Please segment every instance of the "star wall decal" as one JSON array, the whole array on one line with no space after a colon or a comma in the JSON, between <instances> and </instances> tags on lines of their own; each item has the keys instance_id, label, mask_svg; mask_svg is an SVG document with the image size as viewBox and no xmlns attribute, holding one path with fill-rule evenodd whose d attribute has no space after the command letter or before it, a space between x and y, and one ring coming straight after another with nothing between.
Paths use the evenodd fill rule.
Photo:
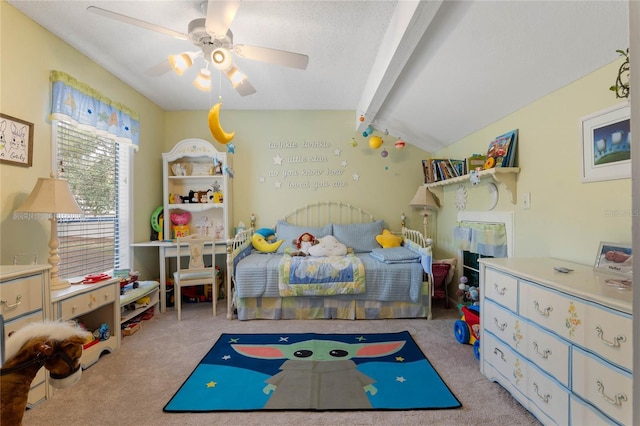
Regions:
<instances>
[{"instance_id":1,"label":"star wall decal","mask_svg":"<svg viewBox=\"0 0 640 426\"><path fill-rule=\"evenodd\" d=\"M341 163L342 166L345 167L349 164L348 163L346 160L343 160Z\"/></svg>"},{"instance_id":2,"label":"star wall decal","mask_svg":"<svg viewBox=\"0 0 640 426\"><path fill-rule=\"evenodd\" d=\"M259 179L260 184L261 183L264 183L265 181L265 177L261 176Z\"/></svg>"},{"instance_id":3,"label":"star wall decal","mask_svg":"<svg viewBox=\"0 0 640 426\"><path fill-rule=\"evenodd\" d=\"M274 184L275 188L280 189L281 187L281 183L280 181L276 181Z\"/></svg>"},{"instance_id":4,"label":"star wall decal","mask_svg":"<svg viewBox=\"0 0 640 426\"><path fill-rule=\"evenodd\" d=\"M273 157L274 165L282 165L283 157L282 158L279 154L275 157Z\"/></svg>"},{"instance_id":5,"label":"star wall decal","mask_svg":"<svg viewBox=\"0 0 640 426\"><path fill-rule=\"evenodd\" d=\"M341 155L341 150L339 148L335 148L337 149L334 149L334 155L339 156Z\"/></svg>"},{"instance_id":6,"label":"star wall decal","mask_svg":"<svg viewBox=\"0 0 640 426\"><path fill-rule=\"evenodd\" d=\"M356 173L355 172L352 176L353 180L358 181L360 177L360 175Z\"/></svg>"}]
</instances>

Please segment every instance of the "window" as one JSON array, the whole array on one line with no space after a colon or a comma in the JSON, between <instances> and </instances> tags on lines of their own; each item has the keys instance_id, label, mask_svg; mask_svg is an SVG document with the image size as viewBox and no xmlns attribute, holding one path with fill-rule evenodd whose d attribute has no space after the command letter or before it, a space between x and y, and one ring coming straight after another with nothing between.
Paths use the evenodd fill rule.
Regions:
<instances>
[{"instance_id":1,"label":"window","mask_svg":"<svg viewBox=\"0 0 640 426\"><path fill-rule=\"evenodd\" d=\"M110 269L130 268L130 198L131 188L130 169L132 150L129 146L81 129L77 126L66 121L54 120L54 148L58 177L66 178L77 202L86 215L83 219L58 219L59 255L61 259L59 266L59 275L67 278L83 276L92 273L100 273Z\"/></svg>"}]
</instances>

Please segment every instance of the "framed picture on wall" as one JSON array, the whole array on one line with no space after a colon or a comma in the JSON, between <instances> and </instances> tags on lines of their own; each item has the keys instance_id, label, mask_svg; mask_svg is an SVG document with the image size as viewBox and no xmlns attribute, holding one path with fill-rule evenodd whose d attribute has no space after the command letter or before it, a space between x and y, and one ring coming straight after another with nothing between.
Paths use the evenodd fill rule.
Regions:
<instances>
[{"instance_id":1,"label":"framed picture on wall","mask_svg":"<svg viewBox=\"0 0 640 426\"><path fill-rule=\"evenodd\" d=\"M629 244L624 244L608 242L601 242L598 250L594 268L597 271L614 273L631 277L632 273L633 260L632 255L632 246Z\"/></svg>"},{"instance_id":2,"label":"framed picture on wall","mask_svg":"<svg viewBox=\"0 0 640 426\"><path fill-rule=\"evenodd\" d=\"M10 164L26 167L32 167L33 145L33 124L23 120L0 113L0 162Z\"/></svg>"},{"instance_id":3,"label":"framed picture on wall","mask_svg":"<svg viewBox=\"0 0 640 426\"><path fill-rule=\"evenodd\" d=\"M628 101L615 106L584 117L580 121L580 137L582 157L581 170L581 182L587 182L631 178L631 143L630 120L630 106Z\"/></svg>"}]
</instances>

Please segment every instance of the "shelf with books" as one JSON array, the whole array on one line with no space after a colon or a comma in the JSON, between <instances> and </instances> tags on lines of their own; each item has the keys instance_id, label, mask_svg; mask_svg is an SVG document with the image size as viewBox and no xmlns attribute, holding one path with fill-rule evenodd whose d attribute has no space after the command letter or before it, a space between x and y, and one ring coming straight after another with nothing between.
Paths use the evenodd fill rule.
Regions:
<instances>
[{"instance_id":1,"label":"shelf with books","mask_svg":"<svg viewBox=\"0 0 640 426\"><path fill-rule=\"evenodd\" d=\"M517 204L517 198L516 175L520 172L520 167L498 167L479 171L477 175L480 180L489 176L494 181L505 186L511 197L511 204ZM424 184L425 187L441 201L445 190L442 187L456 183L462 183L470 181L471 174L467 174L465 175L438 181L433 183Z\"/></svg>"}]
</instances>

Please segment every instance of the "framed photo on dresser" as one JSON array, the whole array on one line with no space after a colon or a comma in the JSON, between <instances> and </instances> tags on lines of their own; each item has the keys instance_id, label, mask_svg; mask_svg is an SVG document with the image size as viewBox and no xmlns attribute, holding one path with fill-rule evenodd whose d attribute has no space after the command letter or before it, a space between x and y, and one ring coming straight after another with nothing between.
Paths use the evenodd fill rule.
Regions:
<instances>
[{"instance_id":1,"label":"framed photo on dresser","mask_svg":"<svg viewBox=\"0 0 640 426\"><path fill-rule=\"evenodd\" d=\"M630 244L626 244L607 242L600 242L598 251L594 267L594 270L599 271L613 273L631 277L632 273L633 260L632 255L632 247Z\"/></svg>"}]
</instances>

